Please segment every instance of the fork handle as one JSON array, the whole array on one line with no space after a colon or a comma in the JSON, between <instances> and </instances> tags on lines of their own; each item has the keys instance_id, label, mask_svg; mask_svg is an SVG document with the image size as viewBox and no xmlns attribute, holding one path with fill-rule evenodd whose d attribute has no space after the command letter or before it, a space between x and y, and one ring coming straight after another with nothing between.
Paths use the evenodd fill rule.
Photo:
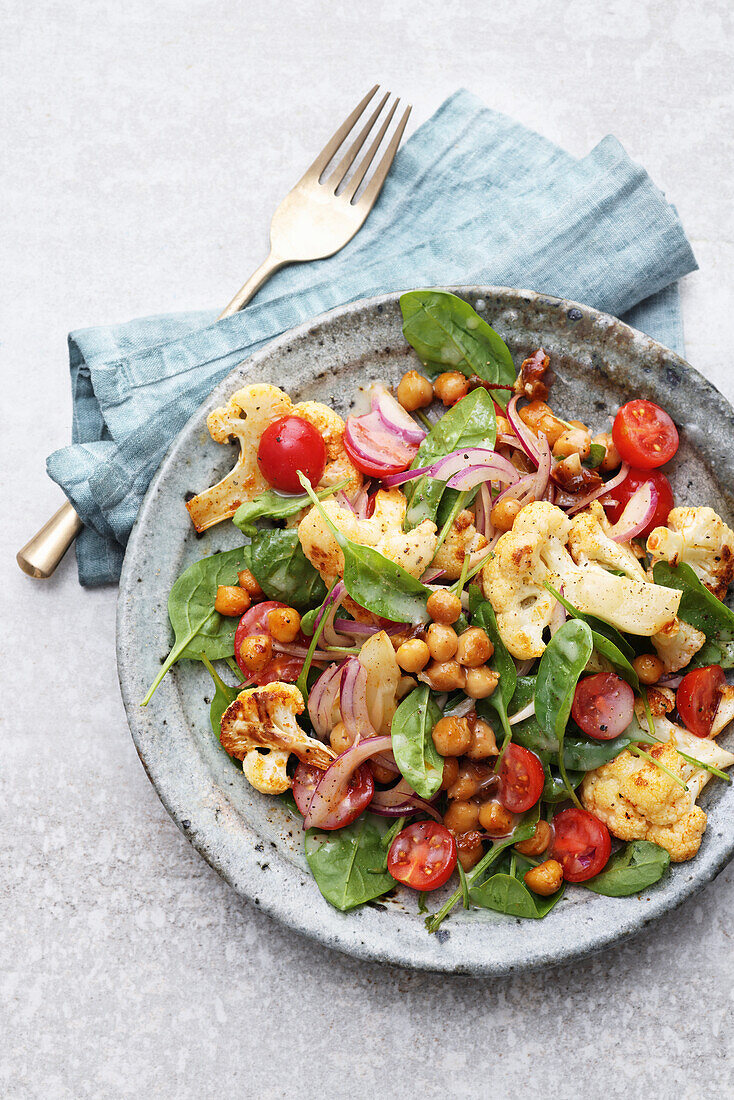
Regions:
<instances>
[{"instance_id":1,"label":"fork handle","mask_svg":"<svg viewBox=\"0 0 734 1100\"><path fill-rule=\"evenodd\" d=\"M269 255L240 289L220 315L218 319L222 319L239 311L246 305L265 282L278 270L288 262L277 256L272 251Z\"/></svg>"}]
</instances>

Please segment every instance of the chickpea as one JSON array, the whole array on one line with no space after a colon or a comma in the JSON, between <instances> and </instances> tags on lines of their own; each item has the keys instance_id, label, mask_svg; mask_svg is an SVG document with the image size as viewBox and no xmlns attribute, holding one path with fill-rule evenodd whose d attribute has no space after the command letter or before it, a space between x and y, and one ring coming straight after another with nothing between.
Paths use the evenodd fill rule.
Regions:
<instances>
[{"instance_id":1,"label":"chickpea","mask_svg":"<svg viewBox=\"0 0 734 1100\"><path fill-rule=\"evenodd\" d=\"M464 691L470 698L481 699L489 697L494 691L499 681L498 673L484 666L477 668L466 669L466 680Z\"/></svg>"},{"instance_id":2,"label":"chickpea","mask_svg":"<svg viewBox=\"0 0 734 1100\"><path fill-rule=\"evenodd\" d=\"M499 502L492 507L490 514L490 518L491 522L496 529L504 532L512 529L514 522L522 507L517 499L506 499Z\"/></svg>"},{"instance_id":3,"label":"chickpea","mask_svg":"<svg viewBox=\"0 0 734 1100\"><path fill-rule=\"evenodd\" d=\"M402 643L397 650L396 657L398 664L405 672L416 673L422 670L428 662L431 655L429 647L424 640L416 638Z\"/></svg>"},{"instance_id":4,"label":"chickpea","mask_svg":"<svg viewBox=\"0 0 734 1100\"><path fill-rule=\"evenodd\" d=\"M531 402L521 410L519 414L524 423L536 434L541 431L546 435L549 445L553 447L558 438L566 431L566 424L552 413L551 409L545 402L537 400Z\"/></svg>"},{"instance_id":5,"label":"chickpea","mask_svg":"<svg viewBox=\"0 0 734 1100\"><path fill-rule=\"evenodd\" d=\"M498 751L494 731L491 726L486 720L474 716L468 718L472 736L471 744L466 754L470 760L482 760L492 756L498 756Z\"/></svg>"},{"instance_id":6,"label":"chickpea","mask_svg":"<svg viewBox=\"0 0 734 1100\"><path fill-rule=\"evenodd\" d=\"M293 607L272 609L267 616L269 628L273 638L278 642L287 644L294 642L300 630L301 616Z\"/></svg>"},{"instance_id":7,"label":"chickpea","mask_svg":"<svg viewBox=\"0 0 734 1100\"><path fill-rule=\"evenodd\" d=\"M443 757L456 757L462 755L470 747L472 738L471 731L467 719L453 716L448 716L440 718L432 730L432 737L435 748Z\"/></svg>"},{"instance_id":8,"label":"chickpea","mask_svg":"<svg viewBox=\"0 0 734 1100\"><path fill-rule=\"evenodd\" d=\"M519 843L515 846L518 852L524 855L531 856L539 855L547 849L550 843L552 835L551 827L547 821L541 819L537 825L533 836L526 840Z\"/></svg>"},{"instance_id":9,"label":"chickpea","mask_svg":"<svg viewBox=\"0 0 734 1100\"><path fill-rule=\"evenodd\" d=\"M222 615L230 617L240 617L249 609L251 601L249 594L242 588L235 586L220 586L217 589L214 607Z\"/></svg>"},{"instance_id":10,"label":"chickpea","mask_svg":"<svg viewBox=\"0 0 734 1100\"><path fill-rule=\"evenodd\" d=\"M648 685L656 683L662 675L664 670L663 662L655 654L642 654L633 660L633 667L641 683Z\"/></svg>"},{"instance_id":11,"label":"chickpea","mask_svg":"<svg viewBox=\"0 0 734 1100\"><path fill-rule=\"evenodd\" d=\"M435 691L444 692L464 689L466 682L465 670L454 659L443 662L434 662L425 669L422 677Z\"/></svg>"},{"instance_id":12,"label":"chickpea","mask_svg":"<svg viewBox=\"0 0 734 1100\"><path fill-rule=\"evenodd\" d=\"M526 885L531 891L542 896L548 896L556 892L561 886L563 879L563 870L561 864L555 860L549 859L526 872L523 877Z\"/></svg>"},{"instance_id":13,"label":"chickpea","mask_svg":"<svg viewBox=\"0 0 734 1100\"><path fill-rule=\"evenodd\" d=\"M479 816L479 822L483 829L493 837L506 836L512 831L514 820L513 815L499 803L494 801L487 801L480 807Z\"/></svg>"},{"instance_id":14,"label":"chickpea","mask_svg":"<svg viewBox=\"0 0 734 1100\"><path fill-rule=\"evenodd\" d=\"M457 621L461 614L462 610L460 598L455 594L444 588L439 588L432 592L427 601L427 610L430 617L433 621L444 625L450 625Z\"/></svg>"},{"instance_id":15,"label":"chickpea","mask_svg":"<svg viewBox=\"0 0 734 1100\"><path fill-rule=\"evenodd\" d=\"M431 658L436 661L443 662L452 659L457 651L459 640L453 628L445 625L433 622L429 627L426 635L427 645Z\"/></svg>"},{"instance_id":16,"label":"chickpea","mask_svg":"<svg viewBox=\"0 0 734 1100\"><path fill-rule=\"evenodd\" d=\"M395 782L395 772L387 767L376 758L370 758L367 762L373 775L374 780L379 783L385 784L391 782Z\"/></svg>"},{"instance_id":17,"label":"chickpea","mask_svg":"<svg viewBox=\"0 0 734 1100\"><path fill-rule=\"evenodd\" d=\"M253 602L261 599L264 594L262 589L254 575L248 568L238 573L238 581L240 586L247 591Z\"/></svg>"},{"instance_id":18,"label":"chickpea","mask_svg":"<svg viewBox=\"0 0 734 1100\"><path fill-rule=\"evenodd\" d=\"M487 780L492 778L492 770L488 766L470 761L460 764L456 780L447 790L448 799L468 800L474 797L487 786Z\"/></svg>"},{"instance_id":19,"label":"chickpea","mask_svg":"<svg viewBox=\"0 0 734 1100\"><path fill-rule=\"evenodd\" d=\"M255 672L261 671L272 657L272 641L269 635L263 634L256 634L245 637L240 646L240 660L248 671Z\"/></svg>"},{"instance_id":20,"label":"chickpea","mask_svg":"<svg viewBox=\"0 0 734 1100\"><path fill-rule=\"evenodd\" d=\"M591 436L587 429L574 427L564 431L558 438L552 448L554 457L561 459L569 457L573 454L578 454L582 461L589 457L590 452Z\"/></svg>"},{"instance_id":21,"label":"chickpea","mask_svg":"<svg viewBox=\"0 0 734 1100\"><path fill-rule=\"evenodd\" d=\"M496 420L496 425L497 435L512 435L513 433L510 421L505 417L501 415L497 415Z\"/></svg>"},{"instance_id":22,"label":"chickpea","mask_svg":"<svg viewBox=\"0 0 734 1100\"><path fill-rule=\"evenodd\" d=\"M458 835L456 838L458 860L465 872L469 871L477 864L484 854L484 849L481 838L477 832L473 831Z\"/></svg>"},{"instance_id":23,"label":"chickpea","mask_svg":"<svg viewBox=\"0 0 734 1100\"><path fill-rule=\"evenodd\" d=\"M409 370L402 378L397 388L397 398L402 407L409 412L429 406L433 400L434 394L431 382L414 370Z\"/></svg>"},{"instance_id":24,"label":"chickpea","mask_svg":"<svg viewBox=\"0 0 734 1100\"><path fill-rule=\"evenodd\" d=\"M610 472L618 468L621 464L621 457L614 443L611 432L602 432L593 437L592 442L605 448L605 455L599 467L603 472Z\"/></svg>"},{"instance_id":25,"label":"chickpea","mask_svg":"<svg viewBox=\"0 0 734 1100\"><path fill-rule=\"evenodd\" d=\"M460 371L449 371L439 375L434 383L434 394L444 405L449 406L453 405L468 394L469 390L468 380Z\"/></svg>"},{"instance_id":26,"label":"chickpea","mask_svg":"<svg viewBox=\"0 0 734 1100\"><path fill-rule=\"evenodd\" d=\"M457 800L450 803L443 820L444 825L453 833L460 834L476 829L479 816L479 807L476 803L469 801Z\"/></svg>"},{"instance_id":27,"label":"chickpea","mask_svg":"<svg viewBox=\"0 0 734 1100\"><path fill-rule=\"evenodd\" d=\"M469 668L474 668L484 664L494 654L494 647L485 631L478 627L470 627L461 634L458 639L458 646L456 652L456 657L460 665Z\"/></svg>"},{"instance_id":28,"label":"chickpea","mask_svg":"<svg viewBox=\"0 0 734 1100\"><path fill-rule=\"evenodd\" d=\"M459 769L457 758L453 757L445 757L443 764L443 775L441 787L442 790L448 790L456 781L458 777Z\"/></svg>"},{"instance_id":29,"label":"chickpea","mask_svg":"<svg viewBox=\"0 0 734 1100\"><path fill-rule=\"evenodd\" d=\"M333 728L330 733L329 738L331 747L338 754L345 752L351 745L351 740L344 723L340 721Z\"/></svg>"}]
</instances>

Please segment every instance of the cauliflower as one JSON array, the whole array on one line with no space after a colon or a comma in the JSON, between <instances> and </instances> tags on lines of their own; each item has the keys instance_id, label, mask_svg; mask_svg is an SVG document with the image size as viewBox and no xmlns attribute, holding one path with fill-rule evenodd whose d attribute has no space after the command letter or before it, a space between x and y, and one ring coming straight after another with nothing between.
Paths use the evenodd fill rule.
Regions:
<instances>
[{"instance_id":1,"label":"cauliflower","mask_svg":"<svg viewBox=\"0 0 734 1100\"><path fill-rule=\"evenodd\" d=\"M681 562L689 564L703 584L719 599L723 599L734 576L734 533L711 507L676 507L669 513L666 527L656 527L647 539L647 549L654 562L664 560L675 566Z\"/></svg>"},{"instance_id":2,"label":"cauliflower","mask_svg":"<svg viewBox=\"0 0 734 1100\"><path fill-rule=\"evenodd\" d=\"M662 741L649 750L651 755L687 784L688 790L684 790L667 774L650 761L636 756L625 750L609 763L586 774L581 786L581 799L585 808L606 824L614 836L622 840L647 839L666 849L675 863L691 859L698 851L708 818L695 802L712 774L684 760L676 748L701 761L722 769L734 765L734 755L716 744L713 740L699 738L661 715L654 718L655 735Z\"/></svg>"},{"instance_id":3,"label":"cauliflower","mask_svg":"<svg viewBox=\"0 0 734 1100\"><path fill-rule=\"evenodd\" d=\"M243 761L243 770L250 783L261 792L271 794L282 793L292 785L285 767L290 753L295 753L301 761L313 764L325 771L335 755L330 748L305 734L296 723L296 716L304 711L304 703L300 691L294 684L274 682L242 691L222 715L220 741L227 754ZM268 749L265 755L258 749Z\"/></svg>"},{"instance_id":4,"label":"cauliflower","mask_svg":"<svg viewBox=\"0 0 734 1100\"><path fill-rule=\"evenodd\" d=\"M717 737L734 718L734 686L727 685L720 689L721 699L715 713L709 737Z\"/></svg>"},{"instance_id":5,"label":"cauliflower","mask_svg":"<svg viewBox=\"0 0 734 1100\"><path fill-rule=\"evenodd\" d=\"M235 437L240 443L240 453L236 465L223 480L189 500L186 505L197 531L202 531L233 515L242 502L250 500L270 487L260 470L257 461L257 452L261 435L270 424L286 415L296 415L308 421L323 437L326 448L326 466L318 488L327 488L348 477L350 482L345 488L348 493L356 492L362 484L362 477L351 464L343 445L344 422L333 410L318 402L307 402L294 406L287 394L272 385L256 383L236 391L225 406L213 410L207 417L207 426L213 441L224 444Z\"/></svg>"},{"instance_id":6,"label":"cauliflower","mask_svg":"<svg viewBox=\"0 0 734 1100\"><path fill-rule=\"evenodd\" d=\"M416 577L420 577L431 562L437 540L435 524L427 519L407 534L402 530L407 506L405 497L399 489L377 491L373 515L368 518L360 519L350 510L341 506L333 499L324 500L322 507L337 529L355 543L372 547ZM305 555L317 570L328 587L339 577L343 576L344 566L343 554L331 531L318 509L312 507L300 522L298 529L299 538ZM349 600L344 603L352 613L363 618L365 613Z\"/></svg>"},{"instance_id":7,"label":"cauliflower","mask_svg":"<svg viewBox=\"0 0 734 1100\"><path fill-rule=\"evenodd\" d=\"M566 546L573 524L559 508L546 502L534 502L520 511L511 530L499 537L493 557L482 569L482 589L495 609L500 634L509 651L520 660L540 657L544 650L543 632L549 625L556 599L544 588L544 581L559 589L578 610L596 615L627 633L646 636L655 634L674 619L681 597L681 592L650 583L644 579L615 576L591 556L599 551L597 525L592 527L593 543L584 537L584 524L576 524L574 547L580 562L574 561Z\"/></svg>"},{"instance_id":8,"label":"cauliflower","mask_svg":"<svg viewBox=\"0 0 734 1100\"><path fill-rule=\"evenodd\" d=\"M662 661L665 673L669 675L685 667L702 647L706 641L706 635L701 631L686 622L676 618L673 622L652 637L652 643L659 657Z\"/></svg>"},{"instance_id":9,"label":"cauliflower","mask_svg":"<svg viewBox=\"0 0 734 1100\"><path fill-rule=\"evenodd\" d=\"M629 543L617 542L610 537L611 526L599 501L593 501L588 508L573 517L568 537L568 548L575 562L579 564L594 562L608 569L622 572L627 577L634 580L646 581L647 577L643 567L631 547Z\"/></svg>"},{"instance_id":10,"label":"cauliflower","mask_svg":"<svg viewBox=\"0 0 734 1100\"><path fill-rule=\"evenodd\" d=\"M465 554L473 554L485 548L488 544L487 539L476 529L471 511L466 510L458 515L451 527L446 538L433 559L432 565L443 570L447 580L455 580L460 577Z\"/></svg>"}]
</instances>

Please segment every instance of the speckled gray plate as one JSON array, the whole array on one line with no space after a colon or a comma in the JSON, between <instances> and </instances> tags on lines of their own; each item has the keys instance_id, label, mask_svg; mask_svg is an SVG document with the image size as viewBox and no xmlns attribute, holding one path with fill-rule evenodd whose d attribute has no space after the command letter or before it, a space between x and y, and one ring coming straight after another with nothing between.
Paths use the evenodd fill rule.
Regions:
<instances>
[{"instance_id":1,"label":"speckled gray plate","mask_svg":"<svg viewBox=\"0 0 734 1100\"><path fill-rule=\"evenodd\" d=\"M523 921L489 912L456 910L437 935L427 934L413 893L406 890L349 914L338 913L321 897L304 861L301 827L280 804L253 791L213 737L208 720L209 679L201 666L185 660L165 679L146 710L139 705L171 644L166 609L167 592L182 569L198 557L238 544L239 532L228 523L195 538L184 505L185 494L212 485L232 466L235 450L212 443L205 428L205 415L245 381L269 381L286 389L296 399L323 399L346 415L359 385L378 378L395 383L414 360L402 337L398 295L388 295L339 308L276 340L228 376L175 440L147 493L128 546L118 604L118 659L122 693L138 753L167 810L195 847L238 892L287 925L326 944L365 959L445 971L499 974L583 956L630 936L712 879L734 853L734 789L714 780L703 794L710 822L697 859L674 867L659 885L640 897L613 900L574 887L545 921ZM731 523L734 518L734 412L721 395L680 357L615 319L574 303L521 291L486 287L459 290L506 340L517 362L541 345L550 353L557 375L552 402L562 413L602 429L622 400L644 395L666 407L682 429L680 451L671 475L679 502L712 504Z\"/></svg>"}]
</instances>

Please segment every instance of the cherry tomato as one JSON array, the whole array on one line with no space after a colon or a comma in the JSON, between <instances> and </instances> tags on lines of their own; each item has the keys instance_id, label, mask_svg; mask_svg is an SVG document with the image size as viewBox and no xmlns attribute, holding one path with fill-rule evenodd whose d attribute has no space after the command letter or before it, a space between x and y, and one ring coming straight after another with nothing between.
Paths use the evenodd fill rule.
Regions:
<instances>
[{"instance_id":1,"label":"cherry tomato","mask_svg":"<svg viewBox=\"0 0 734 1100\"><path fill-rule=\"evenodd\" d=\"M598 673L584 678L577 685L572 706L572 716L577 724L586 735L598 740L610 740L622 733L629 725L632 720L634 712L634 693L630 685L614 673Z\"/></svg>"},{"instance_id":2,"label":"cherry tomato","mask_svg":"<svg viewBox=\"0 0 734 1100\"><path fill-rule=\"evenodd\" d=\"M674 423L669 414L657 405L647 400L637 399L626 403L617 411L612 430L613 441L623 460L634 466L647 470L657 468L671 459L678 449L679 437Z\"/></svg>"},{"instance_id":3,"label":"cherry tomato","mask_svg":"<svg viewBox=\"0 0 734 1100\"><path fill-rule=\"evenodd\" d=\"M371 413L363 416L348 416L343 439L345 449L353 465L364 474L373 477L382 478L406 470L410 465L418 449L418 445L400 440L396 435L387 431L375 413Z\"/></svg>"},{"instance_id":4,"label":"cherry tomato","mask_svg":"<svg viewBox=\"0 0 734 1100\"><path fill-rule=\"evenodd\" d=\"M694 669L683 677L676 693L676 704L678 712L685 726L698 737L708 737L721 699L720 691L726 684L723 670L718 664Z\"/></svg>"},{"instance_id":5,"label":"cherry tomato","mask_svg":"<svg viewBox=\"0 0 734 1100\"><path fill-rule=\"evenodd\" d=\"M545 773L540 759L530 750L511 742L505 750L499 772L500 784L498 799L505 808L514 813L522 813L530 809L539 800L545 781Z\"/></svg>"},{"instance_id":6,"label":"cherry tomato","mask_svg":"<svg viewBox=\"0 0 734 1100\"><path fill-rule=\"evenodd\" d=\"M418 891L429 891L443 886L454 870L457 860L457 848L454 836L444 825L431 821L421 821L407 826L393 839L388 856L388 872L398 881Z\"/></svg>"},{"instance_id":7,"label":"cherry tomato","mask_svg":"<svg viewBox=\"0 0 734 1100\"><path fill-rule=\"evenodd\" d=\"M240 645L245 638L255 634L271 634L267 614L274 609L288 606L278 601L265 601L254 605L242 616L235 633L235 658L244 676L258 684L265 684L276 681L296 682L304 663L303 659L282 654L275 654L262 670L253 673L240 662ZM308 640L299 632L294 644L308 646Z\"/></svg>"},{"instance_id":8,"label":"cherry tomato","mask_svg":"<svg viewBox=\"0 0 734 1100\"><path fill-rule=\"evenodd\" d=\"M322 436L312 424L299 416L287 416L279 419L267 427L260 438L257 457L259 467L264 477L275 489L289 493L301 493L303 489L298 477L299 470L315 485L321 480L326 464L326 447Z\"/></svg>"},{"instance_id":9,"label":"cherry tomato","mask_svg":"<svg viewBox=\"0 0 734 1100\"><path fill-rule=\"evenodd\" d=\"M367 808L374 795L374 780L369 765L365 762L357 768L351 777L344 797L331 808L325 820L319 823L318 828L327 831L337 830L350 824ZM315 790L326 773L312 765L299 762L293 780L293 792L296 803L300 811L305 817L310 806Z\"/></svg>"},{"instance_id":10,"label":"cherry tomato","mask_svg":"<svg viewBox=\"0 0 734 1100\"><path fill-rule=\"evenodd\" d=\"M611 840L609 831L604 823L586 810L572 807L559 812L553 819L553 838L547 858L555 859L562 865L564 879L572 883L585 881L600 872L608 861L611 851Z\"/></svg>"},{"instance_id":11,"label":"cherry tomato","mask_svg":"<svg viewBox=\"0 0 734 1100\"><path fill-rule=\"evenodd\" d=\"M654 528L665 524L669 513L674 505L673 491L667 478L661 471L630 468L628 475L623 482L609 493L599 498L607 513L609 520L613 523L617 522L630 498L639 487L647 482L652 482L658 497L657 507L648 525L641 534L646 537Z\"/></svg>"}]
</instances>

